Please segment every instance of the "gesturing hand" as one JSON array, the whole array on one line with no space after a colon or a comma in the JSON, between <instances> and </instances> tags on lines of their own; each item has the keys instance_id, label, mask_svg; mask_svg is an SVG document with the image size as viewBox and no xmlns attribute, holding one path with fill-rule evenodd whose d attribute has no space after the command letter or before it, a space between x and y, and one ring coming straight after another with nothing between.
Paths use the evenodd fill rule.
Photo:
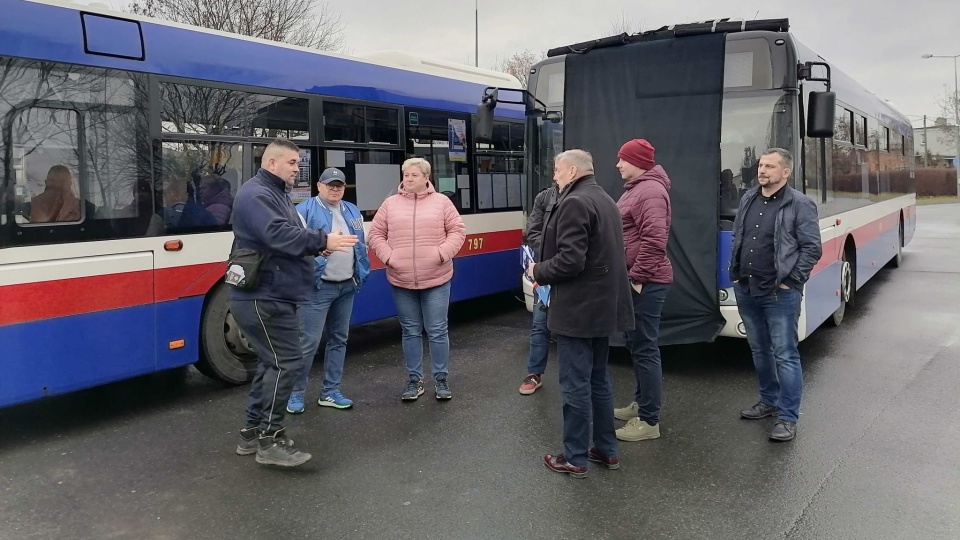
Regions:
<instances>
[{"instance_id":1,"label":"gesturing hand","mask_svg":"<svg viewBox=\"0 0 960 540\"><path fill-rule=\"evenodd\" d=\"M338 230L327 235L325 251L331 252L336 251L345 252L349 252L359 240L357 235L346 235Z\"/></svg>"}]
</instances>

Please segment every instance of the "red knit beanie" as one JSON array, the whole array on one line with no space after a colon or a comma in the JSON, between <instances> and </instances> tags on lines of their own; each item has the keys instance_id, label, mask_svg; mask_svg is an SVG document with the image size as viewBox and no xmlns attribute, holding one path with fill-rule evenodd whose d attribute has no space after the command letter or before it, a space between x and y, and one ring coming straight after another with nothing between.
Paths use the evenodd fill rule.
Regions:
<instances>
[{"instance_id":1,"label":"red knit beanie","mask_svg":"<svg viewBox=\"0 0 960 540\"><path fill-rule=\"evenodd\" d=\"M641 169L648 170L652 169L656 164L654 158L655 149L646 139L634 139L624 143L617 155L617 157Z\"/></svg>"}]
</instances>

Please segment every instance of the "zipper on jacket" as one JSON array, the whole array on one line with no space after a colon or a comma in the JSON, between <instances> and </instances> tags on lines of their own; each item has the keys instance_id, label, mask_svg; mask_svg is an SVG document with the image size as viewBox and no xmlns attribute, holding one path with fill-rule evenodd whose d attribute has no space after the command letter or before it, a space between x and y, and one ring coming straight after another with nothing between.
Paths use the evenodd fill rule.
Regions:
<instances>
[{"instance_id":1,"label":"zipper on jacket","mask_svg":"<svg viewBox=\"0 0 960 540\"><path fill-rule=\"evenodd\" d=\"M418 198L417 194L414 194L414 207L413 212L412 235L413 246L412 249L413 266L414 280L414 288L419 288L417 268L416 248L417 244L416 237L416 223L417 204Z\"/></svg>"}]
</instances>

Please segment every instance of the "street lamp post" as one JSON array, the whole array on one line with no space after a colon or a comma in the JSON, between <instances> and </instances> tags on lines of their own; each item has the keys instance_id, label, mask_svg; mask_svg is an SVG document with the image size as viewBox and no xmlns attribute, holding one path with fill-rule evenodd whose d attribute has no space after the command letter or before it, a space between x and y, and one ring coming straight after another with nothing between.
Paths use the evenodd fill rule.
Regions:
<instances>
[{"instance_id":1,"label":"street lamp post","mask_svg":"<svg viewBox=\"0 0 960 540\"><path fill-rule=\"evenodd\" d=\"M954 60L955 92L953 99L955 114L955 122L957 130L957 135L955 139L957 152L954 162L954 167L957 174L957 195L960 196L960 85L958 85L958 78L957 59L960 58L960 55L939 55L925 54L921 57L925 59L936 58L946 58Z\"/></svg>"},{"instance_id":2,"label":"street lamp post","mask_svg":"<svg viewBox=\"0 0 960 540\"><path fill-rule=\"evenodd\" d=\"M478 36L478 0L475 0L475 67L479 67L479 62L478 57L479 53Z\"/></svg>"}]
</instances>

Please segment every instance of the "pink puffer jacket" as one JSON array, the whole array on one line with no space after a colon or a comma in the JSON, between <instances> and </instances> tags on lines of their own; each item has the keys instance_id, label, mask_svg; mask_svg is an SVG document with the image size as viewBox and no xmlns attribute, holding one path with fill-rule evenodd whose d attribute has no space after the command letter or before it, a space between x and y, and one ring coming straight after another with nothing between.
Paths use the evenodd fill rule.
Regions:
<instances>
[{"instance_id":1,"label":"pink puffer jacket","mask_svg":"<svg viewBox=\"0 0 960 540\"><path fill-rule=\"evenodd\" d=\"M378 258L386 265L387 279L394 286L409 289L426 289L441 285L453 278L453 259L465 241L465 228L463 220L448 197L435 191L432 183L428 183L427 191L417 194L407 193L400 187L397 194L387 198L378 210L371 224L368 243Z\"/></svg>"}]
</instances>

